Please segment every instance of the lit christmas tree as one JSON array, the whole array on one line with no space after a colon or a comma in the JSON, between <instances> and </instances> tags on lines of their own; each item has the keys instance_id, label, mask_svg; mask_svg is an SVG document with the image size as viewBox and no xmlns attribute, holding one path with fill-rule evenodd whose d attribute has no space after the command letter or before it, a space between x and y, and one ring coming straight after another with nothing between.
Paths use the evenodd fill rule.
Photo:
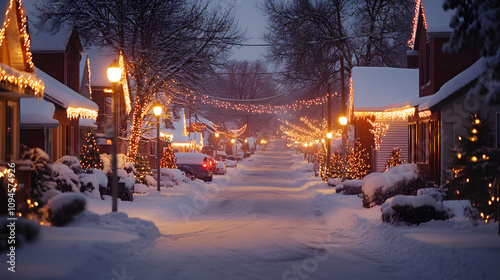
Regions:
<instances>
[{"instance_id":1,"label":"lit christmas tree","mask_svg":"<svg viewBox=\"0 0 500 280\"><path fill-rule=\"evenodd\" d=\"M176 159L175 154L172 148L171 142L167 142L167 146L166 146L165 150L161 159L160 166L163 168L167 168L172 169L177 168L176 163Z\"/></svg>"},{"instance_id":2,"label":"lit christmas tree","mask_svg":"<svg viewBox=\"0 0 500 280\"><path fill-rule=\"evenodd\" d=\"M145 178L148 175L152 175L152 172L150 168L149 163L148 156L144 155L138 154L135 161L134 166L137 172L136 175L136 179L142 183L147 185L147 182Z\"/></svg>"},{"instance_id":3,"label":"lit christmas tree","mask_svg":"<svg viewBox=\"0 0 500 280\"><path fill-rule=\"evenodd\" d=\"M361 147L361 142L357 139L355 146L350 148L350 152L346 156L346 178L351 179L363 179L370 169L370 165L366 163L367 153L366 149Z\"/></svg>"},{"instance_id":4,"label":"lit christmas tree","mask_svg":"<svg viewBox=\"0 0 500 280\"><path fill-rule=\"evenodd\" d=\"M399 147L395 147L391 153L391 155L389 159L387 161L386 167L385 169L386 171L391 167L397 166L404 163L405 161L402 155L401 150Z\"/></svg>"},{"instance_id":5,"label":"lit christmas tree","mask_svg":"<svg viewBox=\"0 0 500 280\"><path fill-rule=\"evenodd\" d=\"M470 200L472 208L468 215L473 218L482 219L486 222L490 219L490 215L494 212L494 204L499 198L494 196L493 183L495 176L499 173L500 161L500 154L498 150L492 148L494 137L489 121L480 117L476 114L471 114L469 118L471 124L469 128L468 136L458 136L459 144L454 150L454 155L451 161L452 176L448 181L446 185L449 197L456 197Z\"/></svg>"},{"instance_id":6,"label":"lit christmas tree","mask_svg":"<svg viewBox=\"0 0 500 280\"><path fill-rule=\"evenodd\" d=\"M92 130L88 130L87 135L84 137L80 153L80 160L82 169L86 169L93 168L102 169L102 162L100 156L99 150L97 144L96 137Z\"/></svg>"},{"instance_id":7,"label":"lit christmas tree","mask_svg":"<svg viewBox=\"0 0 500 280\"><path fill-rule=\"evenodd\" d=\"M321 168L322 172L320 172L320 175L325 182L329 180L327 179L334 178L338 178L342 177L342 157L336 152L332 153L332 155L330 161L330 165L326 166L326 151L325 151L323 156L322 157L321 166L324 168Z\"/></svg>"}]
</instances>

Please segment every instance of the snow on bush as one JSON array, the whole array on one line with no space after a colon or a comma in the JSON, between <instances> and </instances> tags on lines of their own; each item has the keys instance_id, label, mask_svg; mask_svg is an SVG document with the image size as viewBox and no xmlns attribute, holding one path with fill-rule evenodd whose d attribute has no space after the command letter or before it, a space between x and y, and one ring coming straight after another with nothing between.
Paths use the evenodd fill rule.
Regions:
<instances>
[{"instance_id":1,"label":"snow on bush","mask_svg":"<svg viewBox=\"0 0 500 280\"><path fill-rule=\"evenodd\" d=\"M153 176L149 175L146 175L145 178L145 180L147 184L147 186L155 186L157 184L156 181Z\"/></svg>"},{"instance_id":2,"label":"snow on bush","mask_svg":"<svg viewBox=\"0 0 500 280\"><path fill-rule=\"evenodd\" d=\"M418 168L416 164L401 164L401 165L389 168L389 170L383 173L375 172L368 175L363 179L363 184L362 188L363 194L363 206L367 208L382 204L389 198L398 194L409 195L416 195L417 190L427 186L426 180L418 174Z\"/></svg>"},{"instance_id":3,"label":"snow on bush","mask_svg":"<svg viewBox=\"0 0 500 280\"><path fill-rule=\"evenodd\" d=\"M60 163L65 165L69 167L75 174L79 174L82 173L81 164L78 158L77 157L65 155L56 161L55 163Z\"/></svg>"},{"instance_id":4,"label":"snow on bush","mask_svg":"<svg viewBox=\"0 0 500 280\"><path fill-rule=\"evenodd\" d=\"M55 163L51 165L52 173L51 177L53 181L57 183L57 189L63 192L80 192L80 186L79 177L69 167L64 164L60 163Z\"/></svg>"},{"instance_id":5,"label":"snow on bush","mask_svg":"<svg viewBox=\"0 0 500 280\"><path fill-rule=\"evenodd\" d=\"M445 195L445 194L441 189L437 188L422 188L417 191L417 196L430 196L436 199L436 200L441 201L444 199Z\"/></svg>"},{"instance_id":6,"label":"snow on bush","mask_svg":"<svg viewBox=\"0 0 500 280\"><path fill-rule=\"evenodd\" d=\"M347 180L343 182L335 187L337 193L340 193L346 195L357 195L362 194L362 192L363 180L358 180L355 179L351 180Z\"/></svg>"},{"instance_id":7,"label":"snow on bush","mask_svg":"<svg viewBox=\"0 0 500 280\"><path fill-rule=\"evenodd\" d=\"M107 189L108 181L107 177L103 171L99 169L90 168L85 173L79 174L79 178L81 185L80 191L90 198L97 199L101 199L100 192L101 189Z\"/></svg>"},{"instance_id":8,"label":"snow on bush","mask_svg":"<svg viewBox=\"0 0 500 280\"><path fill-rule=\"evenodd\" d=\"M330 186L334 187L342 183L342 179L340 178L330 178L329 180L328 178L327 184Z\"/></svg>"},{"instance_id":9,"label":"snow on bush","mask_svg":"<svg viewBox=\"0 0 500 280\"><path fill-rule=\"evenodd\" d=\"M160 176L161 182L161 184L166 184L164 185L171 186L178 185L183 182L187 182L187 177L183 175L183 173L181 170L177 169L161 168L160 170L161 178Z\"/></svg>"},{"instance_id":10,"label":"snow on bush","mask_svg":"<svg viewBox=\"0 0 500 280\"><path fill-rule=\"evenodd\" d=\"M136 170L133 163L127 161L127 156L124 154L117 154L117 169L124 170L128 173L134 172L132 173L136 174ZM101 159L103 163L103 170L106 174L110 173L112 168L111 163L111 161L112 155L105 154L101 154Z\"/></svg>"},{"instance_id":11,"label":"snow on bush","mask_svg":"<svg viewBox=\"0 0 500 280\"><path fill-rule=\"evenodd\" d=\"M428 222L432 220L444 220L448 219L452 216L450 210L445 208L442 203L438 201L434 198L428 195L422 196L412 196L398 195L388 199L381 207L383 221L391 224L403 222L409 224L418 224Z\"/></svg>"},{"instance_id":12,"label":"snow on bush","mask_svg":"<svg viewBox=\"0 0 500 280\"><path fill-rule=\"evenodd\" d=\"M44 214L44 218L55 226L63 226L67 224L73 220L75 215L80 213L85 210L86 204L86 199L84 195L80 193L63 193L50 199L43 209Z\"/></svg>"}]
</instances>

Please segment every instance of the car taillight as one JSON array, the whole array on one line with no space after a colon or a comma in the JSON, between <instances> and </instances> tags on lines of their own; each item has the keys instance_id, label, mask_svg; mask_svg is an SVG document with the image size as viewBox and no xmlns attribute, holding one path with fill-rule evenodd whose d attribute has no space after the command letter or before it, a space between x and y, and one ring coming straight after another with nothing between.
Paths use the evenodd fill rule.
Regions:
<instances>
[{"instance_id":1,"label":"car taillight","mask_svg":"<svg viewBox=\"0 0 500 280\"><path fill-rule=\"evenodd\" d=\"M207 168L207 164L205 163L203 163L203 168L207 169L205 168Z\"/></svg>"}]
</instances>

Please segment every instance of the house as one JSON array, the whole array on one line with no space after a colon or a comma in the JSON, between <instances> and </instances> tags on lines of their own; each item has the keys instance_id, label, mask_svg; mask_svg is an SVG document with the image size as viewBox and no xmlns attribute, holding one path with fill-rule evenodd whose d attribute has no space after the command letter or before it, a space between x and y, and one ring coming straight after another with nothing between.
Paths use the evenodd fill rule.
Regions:
<instances>
[{"instance_id":1,"label":"house","mask_svg":"<svg viewBox=\"0 0 500 280\"><path fill-rule=\"evenodd\" d=\"M361 146L369 152L367 162L371 163L371 171L381 172L385 170L386 164L394 148L400 148L404 159L408 160L408 116L413 115L416 106L425 100L418 98L418 69L412 69L381 67L354 67L351 74L350 95L353 101L354 113L354 138L360 140Z\"/></svg>"},{"instance_id":2,"label":"house","mask_svg":"<svg viewBox=\"0 0 500 280\"><path fill-rule=\"evenodd\" d=\"M487 104L478 98L469 98L467 93L476 82L484 67L484 60L479 58L478 51L473 49L454 54L445 54L442 50L443 45L448 41L451 35L449 24L453 12L445 12L442 7L442 1L423 0L417 2L413 34L409 43L412 50L409 53L409 67L418 65L419 73L419 97L428 96L427 100L418 106L418 111L409 118L409 162L418 164L421 172L426 175L427 179L439 186L443 184L449 175L449 162L451 158L451 150L457 144L458 136L466 134L464 126L468 123L467 118L470 112L479 112L484 116L489 118L496 126L496 135L498 135L500 119L499 120L500 107ZM495 146L499 147L498 138Z\"/></svg>"},{"instance_id":3,"label":"house","mask_svg":"<svg viewBox=\"0 0 500 280\"><path fill-rule=\"evenodd\" d=\"M68 25L62 25L60 30L56 34L45 30L37 30L35 25L30 19L28 27L31 37L31 47L33 55L33 62L38 68L46 86L46 94L43 102L34 102L30 100L23 101L21 105L21 143L29 147L39 147L46 151L52 160L56 160L64 155L79 156L81 135L80 127L92 125L96 118L98 109L97 105L87 98L78 94L80 87L80 61L82 48L80 43L80 39L76 31ZM35 1L30 0L22 2L26 5L27 14L31 20L35 17L36 10L33 5ZM53 105L46 104L47 101Z\"/></svg>"},{"instance_id":4,"label":"house","mask_svg":"<svg viewBox=\"0 0 500 280\"><path fill-rule=\"evenodd\" d=\"M38 75L32 59L32 54L30 50L30 37L27 31L27 21L23 6L19 0L0 0L0 20L2 23L2 28L0 31L0 71L3 75L0 75L0 163L10 162L19 159L20 155L20 102L25 98L36 98L39 100L43 97L44 91L44 84L42 79Z\"/></svg>"}]
</instances>

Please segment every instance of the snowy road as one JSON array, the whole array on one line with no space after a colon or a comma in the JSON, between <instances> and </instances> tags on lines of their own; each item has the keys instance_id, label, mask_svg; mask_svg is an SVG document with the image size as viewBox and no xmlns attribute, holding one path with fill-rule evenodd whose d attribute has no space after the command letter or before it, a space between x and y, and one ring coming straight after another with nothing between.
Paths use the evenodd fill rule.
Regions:
<instances>
[{"instance_id":1,"label":"snowy road","mask_svg":"<svg viewBox=\"0 0 500 280\"><path fill-rule=\"evenodd\" d=\"M380 207L363 209L360 197L338 195L318 178L313 177L297 153L274 150L256 154L222 176L216 176L213 183L196 182L164 190L160 193L152 191L136 195L134 202L119 202L119 211L135 219L130 219L122 213L109 214L110 201L89 200L89 210L102 216L89 213L69 227L61 228L44 227L40 241L19 250L19 271L14 278L4 278L4 271L0 271L0 279L96 279L113 280L156 279L188 280L205 279L286 279L290 280L319 279L496 279L500 272L500 239L494 232L494 227L473 227L472 223L460 220L427 223L418 227L398 227L382 223L380 217ZM152 221L159 231L150 223L145 221Z\"/></svg>"}]
</instances>

